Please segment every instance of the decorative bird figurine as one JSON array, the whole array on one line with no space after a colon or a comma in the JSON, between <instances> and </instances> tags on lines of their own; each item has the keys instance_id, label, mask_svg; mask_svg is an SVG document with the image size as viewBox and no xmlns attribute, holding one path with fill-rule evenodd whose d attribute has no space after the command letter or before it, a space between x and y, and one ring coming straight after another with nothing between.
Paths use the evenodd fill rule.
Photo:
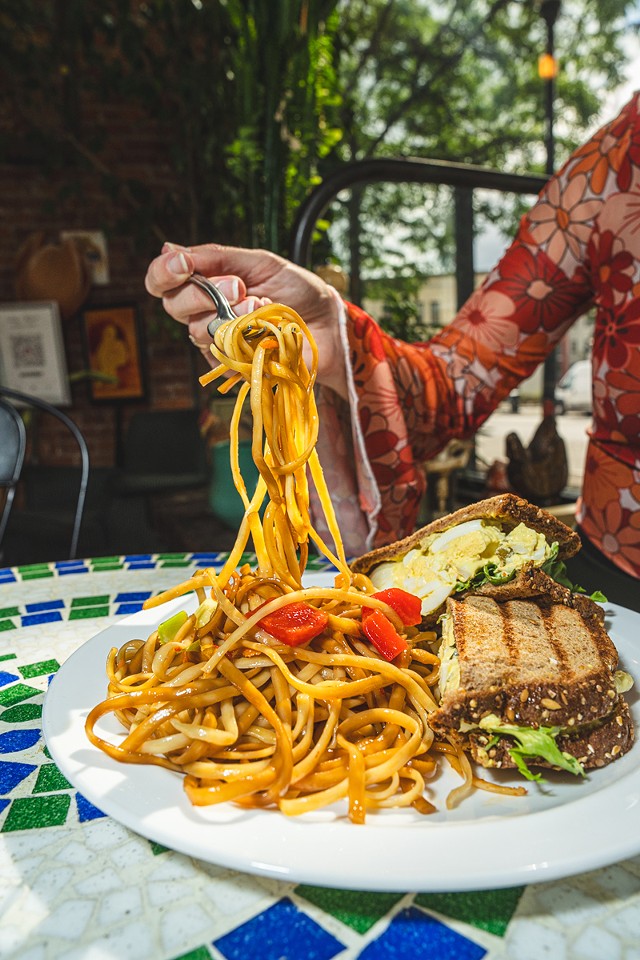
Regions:
<instances>
[{"instance_id":1,"label":"decorative bird figurine","mask_svg":"<svg viewBox=\"0 0 640 960\"><path fill-rule=\"evenodd\" d=\"M558 433L555 416L549 414L543 418L528 447L524 447L516 432L508 434L506 440L506 451L508 459L507 474L513 489L522 496L540 505L546 505L557 502L560 493L566 487L568 479L568 464L565 443Z\"/></svg>"}]
</instances>

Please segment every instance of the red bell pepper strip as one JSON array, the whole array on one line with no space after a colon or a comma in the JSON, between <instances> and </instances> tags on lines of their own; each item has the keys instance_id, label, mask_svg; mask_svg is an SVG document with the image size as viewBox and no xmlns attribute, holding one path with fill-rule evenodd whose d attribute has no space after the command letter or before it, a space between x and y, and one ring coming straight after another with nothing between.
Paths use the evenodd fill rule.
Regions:
<instances>
[{"instance_id":1,"label":"red bell pepper strip","mask_svg":"<svg viewBox=\"0 0 640 960\"><path fill-rule=\"evenodd\" d=\"M387 603L397 614L405 626L414 626L420 624L422 620L422 614L421 609L422 603L420 598L400 588L389 588L372 594L373 597ZM374 608L368 608L363 606L362 615L363 622L372 612Z\"/></svg>"},{"instance_id":2,"label":"red bell pepper strip","mask_svg":"<svg viewBox=\"0 0 640 960\"><path fill-rule=\"evenodd\" d=\"M277 640L289 646L298 646L311 640L320 634L328 624L328 615L324 612L303 601L297 601L282 606L258 621L258 626L270 634Z\"/></svg>"},{"instance_id":3,"label":"red bell pepper strip","mask_svg":"<svg viewBox=\"0 0 640 960\"><path fill-rule=\"evenodd\" d=\"M391 661L409 647L406 639L399 634L391 622L380 609L370 609L367 616L363 617L362 626L365 636L386 660Z\"/></svg>"}]
</instances>

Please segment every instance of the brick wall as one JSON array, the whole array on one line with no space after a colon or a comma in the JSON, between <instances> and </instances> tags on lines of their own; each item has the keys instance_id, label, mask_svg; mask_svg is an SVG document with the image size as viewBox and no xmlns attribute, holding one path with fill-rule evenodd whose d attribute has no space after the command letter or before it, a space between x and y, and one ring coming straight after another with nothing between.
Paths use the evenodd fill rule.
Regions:
<instances>
[{"instance_id":1,"label":"brick wall","mask_svg":"<svg viewBox=\"0 0 640 960\"><path fill-rule=\"evenodd\" d=\"M201 406L206 397L196 378L207 366L188 340L186 330L169 320L144 289L144 277L149 260L159 251L164 231L158 226L137 222L136 197L118 188L110 195L104 187L104 170L110 170L120 178L136 178L150 190L161 192L177 188L175 176L168 161L171 129L124 104L120 105L94 103L84 105L84 141L100 140L100 151L68 168L51 172L46 158L31 155L0 158L0 301L15 301L14 264L17 251L31 233L41 229L55 242L61 231L74 229L103 230L107 238L110 268L110 285L92 289L85 307L130 303L137 306L144 336L147 374L147 396L144 402L126 403L121 410L121 421L125 428L129 415L142 406L158 408ZM91 402L87 382L72 383L72 406L65 410L86 435L93 467L107 467L115 464L117 417L114 405ZM65 428L43 416L37 432L37 457L45 465L67 465L79 462L76 443ZM69 373L86 369L81 313L63 322L64 343ZM2 118L2 133L10 133L11 118ZM96 137L86 128L89 117Z\"/></svg>"}]
</instances>

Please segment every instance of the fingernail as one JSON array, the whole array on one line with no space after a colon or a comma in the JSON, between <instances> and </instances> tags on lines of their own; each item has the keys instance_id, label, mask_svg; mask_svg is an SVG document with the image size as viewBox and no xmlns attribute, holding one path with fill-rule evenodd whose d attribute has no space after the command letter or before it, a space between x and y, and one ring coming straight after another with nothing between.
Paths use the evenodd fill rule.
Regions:
<instances>
[{"instance_id":1,"label":"fingernail","mask_svg":"<svg viewBox=\"0 0 640 960\"><path fill-rule=\"evenodd\" d=\"M237 278L231 278L222 280L218 283L218 287L227 299L232 303L237 303L240 298L240 290Z\"/></svg>"},{"instance_id":2,"label":"fingernail","mask_svg":"<svg viewBox=\"0 0 640 960\"><path fill-rule=\"evenodd\" d=\"M191 272L189 265L183 253L177 253L167 262L167 267L169 271L177 276L190 276Z\"/></svg>"},{"instance_id":3,"label":"fingernail","mask_svg":"<svg viewBox=\"0 0 640 960\"><path fill-rule=\"evenodd\" d=\"M191 252L192 248L183 245L177 244L167 241L165 241L162 248L162 252L182 251Z\"/></svg>"}]
</instances>

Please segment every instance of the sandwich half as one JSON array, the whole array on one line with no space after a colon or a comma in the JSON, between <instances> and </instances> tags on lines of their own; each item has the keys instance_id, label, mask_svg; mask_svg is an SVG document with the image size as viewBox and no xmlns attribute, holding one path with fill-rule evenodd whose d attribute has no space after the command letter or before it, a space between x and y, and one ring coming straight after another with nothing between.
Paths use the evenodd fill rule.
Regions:
<instances>
[{"instance_id":1,"label":"sandwich half","mask_svg":"<svg viewBox=\"0 0 640 960\"><path fill-rule=\"evenodd\" d=\"M367 574L377 589L400 587L422 598L422 617L426 624L436 622L448 597L481 588L493 591L508 584L518 592L532 588L524 583L532 570L541 570L562 582L565 575L563 561L576 554L580 548L580 539L574 531L548 512L513 494L504 494L471 505L433 522L404 539L366 554L351 563L353 572Z\"/></svg>"},{"instance_id":2,"label":"sandwich half","mask_svg":"<svg viewBox=\"0 0 640 960\"><path fill-rule=\"evenodd\" d=\"M618 654L600 618L542 595L501 601L489 596L468 594L464 599L449 598L442 621L440 706L429 718L434 732L462 745L476 762L485 767L516 768L529 779L540 779L529 767L551 767L582 775L587 768L602 767L626 753L634 741L634 726L623 694L632 684L630 676L618 669Z\"/></svg>"}]
</instances>

